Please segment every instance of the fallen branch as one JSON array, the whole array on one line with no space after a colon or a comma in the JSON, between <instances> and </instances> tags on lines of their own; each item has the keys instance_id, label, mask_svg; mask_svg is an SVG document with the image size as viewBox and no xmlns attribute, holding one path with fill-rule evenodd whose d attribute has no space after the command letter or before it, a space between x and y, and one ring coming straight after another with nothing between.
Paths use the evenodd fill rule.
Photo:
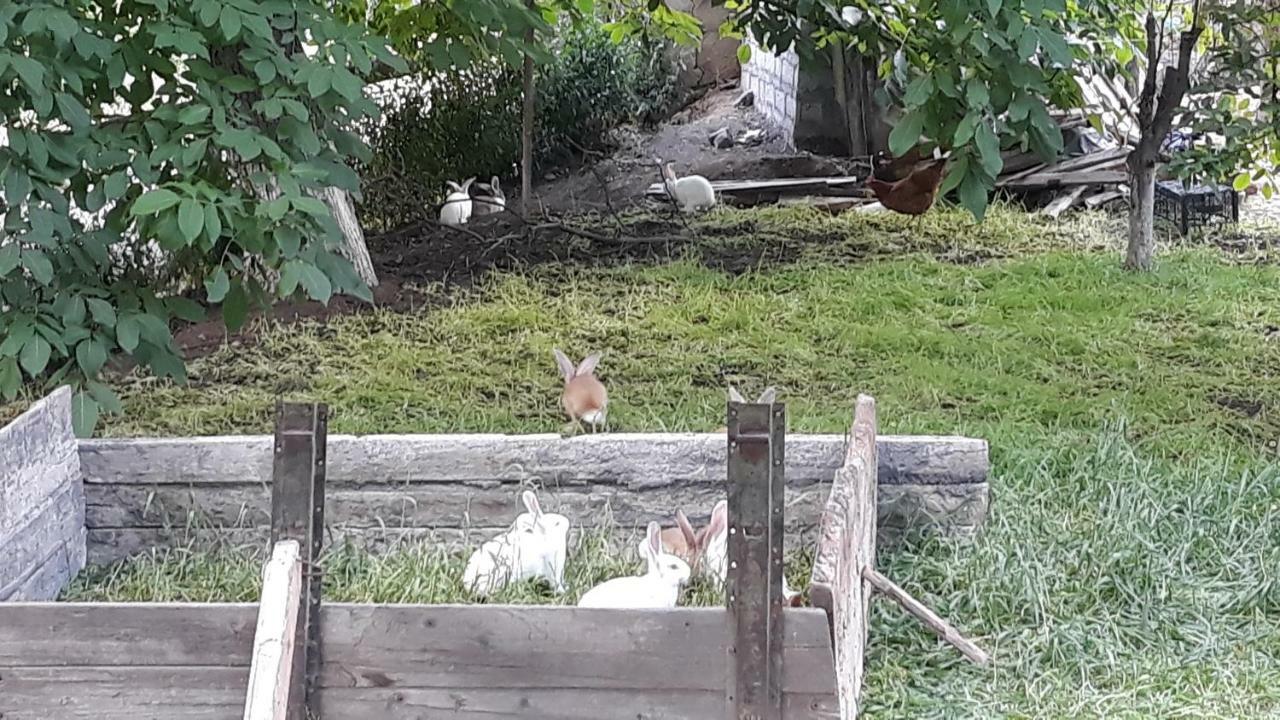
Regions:
<instances>
[{"instance_id":1,"label":"fallen branch","mask_svg":"<svg viewBox=\"0 0 1280 720\"><path fill-rule=\"evenodd\" d=\"M987 666L990 662L990 656L982 649L962 635L954 627L889 579L871 567L864 567L862 575L876 590L897 602L900 606L943 640L952 645L971 661L980 666Z\"/></svg>"}]
</instances>

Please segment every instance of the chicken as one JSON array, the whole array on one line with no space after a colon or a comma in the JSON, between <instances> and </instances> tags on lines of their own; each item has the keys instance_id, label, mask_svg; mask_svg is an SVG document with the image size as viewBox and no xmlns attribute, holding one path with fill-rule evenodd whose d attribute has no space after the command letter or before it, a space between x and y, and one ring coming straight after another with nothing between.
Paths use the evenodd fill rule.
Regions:
<instances>
[{"instance_id":1,"label":"chicken","mask_svg":"<svg viewBox=\"0 0 1280 720\"><path fill-rule=\"evenodd\" d=\"M869 178L866 183L883 206L898 213L917 216L923 215L933 205L937 191L942 181L946 160L934 160L928 164L912 170L906 177L894 182L888 182L873 176Z\"/></svg>"}]
</instances>

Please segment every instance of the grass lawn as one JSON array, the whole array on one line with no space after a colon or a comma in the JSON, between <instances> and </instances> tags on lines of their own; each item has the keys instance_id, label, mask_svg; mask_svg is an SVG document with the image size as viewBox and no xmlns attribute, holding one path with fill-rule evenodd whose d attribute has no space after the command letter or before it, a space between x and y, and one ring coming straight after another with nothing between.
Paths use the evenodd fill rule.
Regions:
<instances>
[{"instance_id":1,"label":"grass lawn","mask_svg":"<svg viewBox=\"0 0 1280 720\"><path fill-rule=\"evenodd\" d=\"M726 379L753 393L767 383L781 387L793 432L843 431L857 392L876 395L883 433L968 433L991 441L995 499L988 527L970 544L923 538L880 557L880 567L994 652L994 670L976 670L885 602L874 613L867 685L868 718L1280 718L1280 477L1276 441L1280 434L1280 269L1265 257L1225 254L1215 249L1168 249L1153 275L1126 274L1104 228L1089 219L1057 226L1001 208L980 228L955 211L932 213L919 234L898 218L850 216L833 219L790 211L722 212L701 222L705 246L669 262L614 266L541 265L499 274L429 310L339 317L322 324L265 329L253 346L228 348L192 364L190 386L178 388L132 377L119 379L128 414L108 420L107 435L267 432L275 394L326 400L333 409L332 432L556 431L561 427L552 346L576 355L602 350L601 374L611 390L612 431L712 429L721 425ZM74 588L79 597L191 596L252 597L257 564L196 553L97 575ZM454 596L461 561L439 550L422 548L387 559L352 553L336 555L330 579L337 598L438 600ZM579 584L623 569L586 550L575 571ZM749 272L726 272L707 256L763 249Z\"/></svg>"}]
</instances>

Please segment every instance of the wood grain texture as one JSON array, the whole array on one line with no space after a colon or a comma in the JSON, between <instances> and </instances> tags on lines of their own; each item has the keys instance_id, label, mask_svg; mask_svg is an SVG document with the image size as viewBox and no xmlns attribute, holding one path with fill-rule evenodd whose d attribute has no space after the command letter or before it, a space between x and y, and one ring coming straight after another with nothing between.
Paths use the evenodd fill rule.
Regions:
<instances>
[{"instance_id":1,"label":"wood grain texture","mask_svg":"<svg viewBox=\"0 0 1280 720\"><path fill-rule=\"evenodd\" d=\"M424 483L478 483L485 487L530 482L550 486L579 485L620 485L635 489L699 483L722 484L725 478L726 446L723 434L645 433L582 435L566 439L558 435L330 435L328 442L327 487L405 485ZM86 482L116 484L192 484L270 485L272 437L263 435L197 438L82 440L80 458ZM888 436L881 438L881 483L962 484L986 482L989 468L987 442L979 439L937 436ZM790 485L798 487L828 482L842 461L846 438L841 435L789 435L786 474Z\"/></svg>"},{"instance_id":2,"label":"wood grain texture","mask_svg":"<svg viewBox=\"0 0 1280 720\"><path fill-rule=\"evenodd\" d=\"M78 447L71 425L71 389L64 386L38 402L0 431L0 601L53 600L66 583L84 566L86 558L85 512Z\"/></svg>"},{"instance_id":3,"label":"wood grain texture","mask_svg":"<svg viewBox=\"0 0 1280 720\"><path fill-rule=\"evenodd\" d=\"M882 574L869 567L863 567L863 576L877 591L892 599L941 639L954 647L972 662L980 666L987 666L990 662L990 656L980 647L959 632L955 627Z\"/></svg>"},{"instance_id":4,"label":"wood grain texture","mask_svg":"<svg viewBox=\"0 0 1280 720\"><path fill-rule=\"evenodd\" d=\"M272 556L264 569L262 594L259 606L243 720L287 720L290 703L290 694L293 689L293 673L296 664L295 651L302 601L302 566L299 543L294 539L276 542Z\"/></svg>"},{"instance_id":5,"label":"wood grain texture","mask_svg":"<svg viewBox=\"0 0 1280 720\"><path fill-rule=\"evenodd\" d=\"M102 666L36 666L0 667L0 715L6 720L242 720L248 667L106 665Z\"/></svg>"},{"instance_id":6,"label":"wood grain texture","mask_svg":"<svg viewBox=\"0 0 1280 720\"><path fill-rule=\"evenodd\" d=\"M860 396L856 405L851 437L845 462L833 481L830 499L824 511L810 589L812 603L827 611L834 648L838 695L841 720L855 720L859 715L869 621L870 586L862 577L862 568L874 568L876 541L876 501L877 483L874 469L877 465L876 420L875 400L867 396Z\"/></svg>"},{"instance_id":7,"label":"wood grain texture","mask_svg":"<svg viewBox=\"0 0 1280 720\"><path fill-rule=\"evenodd\" d=\"M101 603L0 603L0 668L22 666L51 666L56 667L130 665L147 666L249 666L256 619L256 604ZM237 702L238 710L243 710L243 694Z\"/></svg>"}]
</instances>

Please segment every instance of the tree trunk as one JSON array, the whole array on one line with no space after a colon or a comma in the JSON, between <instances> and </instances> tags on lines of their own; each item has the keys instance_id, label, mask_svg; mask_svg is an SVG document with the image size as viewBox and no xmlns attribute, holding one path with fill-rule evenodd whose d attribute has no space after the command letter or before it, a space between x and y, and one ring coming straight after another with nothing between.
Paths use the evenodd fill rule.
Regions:
<instances>
[{"instance_id":1,"label":"tree trunk","mask_svg":"<svg viewBox=\"0 0 1280 720\"><path fill-rule=\"evenodd\" d=\"M326 187L322 198L328 207L343 236L343 244L340 251L353 265L358 275L371 289L377 287L378 281L366 243L364 234L360 225L349 194L344 190L334 187Z\"/></svg>"},{"instance_id":2,"label":"tree trunk","mask_svg":"<svg viewBox=\"0 0 1280 720\"><path fill-rule=\"evenodd\" d=\"M1155 248L1154 227L1154 192L1156 176L1156 167L1154 161L1144 162L1135 157L1131 173L1129 229L1125 267L1130 270L1147 271L1153 269Z\"/></svg>"},{"instance_id":3,"label":"tree trunk","mask_svg":"<svg viewBox=\"0 0 1280 720\"><path fill-rule=\"evenodd\" d=\"M521 172L521 199L522 213L527 217L531 214L532 208L534 122L535 118L535 94L534 61L527 48L523 63L523 103L521 139L522 143ZM532 27L525 33L525 43L531 48L536 38ZM536 12L536 0L526 0L526 4L531 12Z\"/></svg>"}]
</instances>

